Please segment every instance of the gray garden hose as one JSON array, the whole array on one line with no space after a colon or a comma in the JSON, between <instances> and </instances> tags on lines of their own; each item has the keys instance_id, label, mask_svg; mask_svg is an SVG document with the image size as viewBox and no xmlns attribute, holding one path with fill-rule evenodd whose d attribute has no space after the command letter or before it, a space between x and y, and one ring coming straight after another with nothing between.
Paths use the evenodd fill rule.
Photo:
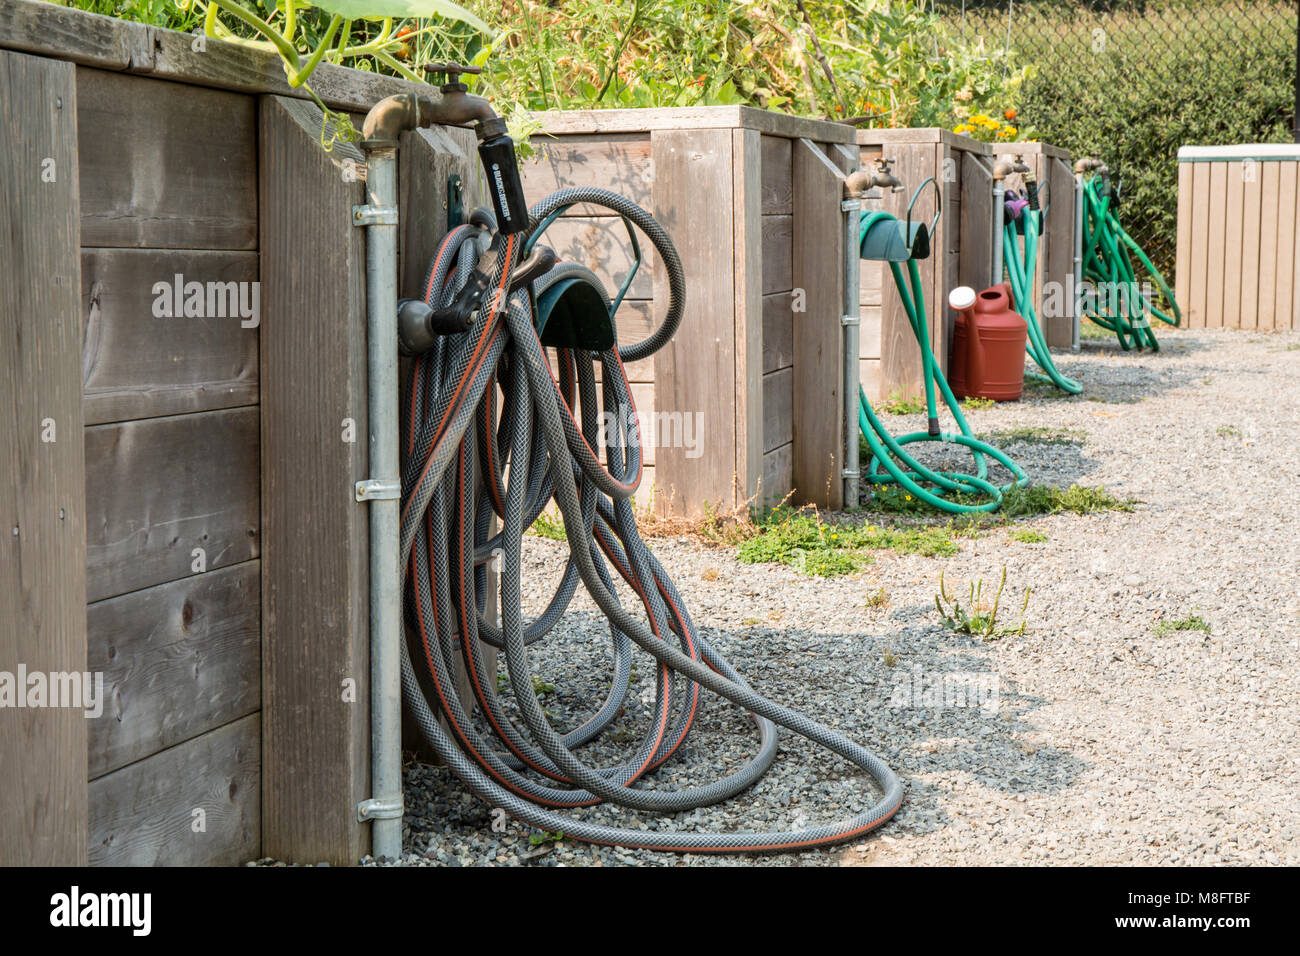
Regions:
<instances>
[{"instance_id":1,"label":"gray garden hose","mask_svg":"<svg viewBox=\"0 0 1300 956\"><path fill-rule=\"evenodd\" d=\"M598 431L594 361L601 362L604 410L616 410L615 423L635 420L623 363L649 356L669 340L683 316L685 273L667 234L644 210L617 194L586 187L559 191L532 209L533 227L562 207L580 202L602 205L635 224L656 246L669 279L670 301L664 324L640 344L596 353L560 349L560 382L553 377L537 334L527 290L504 295L525 237L493 235L489 290L501 292L502 309L483 307L469 332L444 337L417 359L407 387L401 537L410 641L402 649L403 695L425 739L463 782L481 798L534 827L595 843L692 852L776 851L812 848L861 836L891 817L902 801L902 785L881 759L835 731L761 696L699 636L672 581L637 533L632 498L641 477L641 452L635 426ZM595 824L558 812L605 801L637 810L676 813L720 802L753 785L775 760L778 724L806 737L865 770L882 792L876 802L848 820L784 832L707 832L628 829ZM526 648L559 623L580 579L611 624L614 674L606 700L581 726L564 736L551 726L537 698ZM686 737L697 711L700 687L715 692L748 711L758 728L758 750L738 772L700 787L674 791L642 789L634 783L671 757ZM653 725L629 758L615 766L589 767L574 751L613 722L629 686L633 643L659 662ZM522 535L552 499L559 506L568 539L570 559L556 592L543 614L526 625L521 612ZM484 232L464 225L446 236L429 271L425 299L434 308L444 307L482 262ZM496 674L485 666L482 643L502 648L522 727L512 721L496 698ZM477 731L456 694L456 660L461 653L493 740ZM488 560L500 556L501 628L485 618ZM622 606L613 586L611 567L639 594L644 613L634 614ZM563 263L532 284L537 295L561 278L588 273L580 266ZM503 523L497 535L487 534L493 512Z\"/></svg>"}]
</instances>

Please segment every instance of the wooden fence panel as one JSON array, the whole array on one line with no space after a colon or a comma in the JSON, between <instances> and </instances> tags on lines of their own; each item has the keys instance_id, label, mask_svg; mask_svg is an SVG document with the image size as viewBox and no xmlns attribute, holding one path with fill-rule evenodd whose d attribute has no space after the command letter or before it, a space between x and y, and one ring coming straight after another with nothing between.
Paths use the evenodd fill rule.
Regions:
<instances>
[{"instance_id":1,"label":"wooden fence panel","mask_svg":"<svg viewBox=\"0 0 1300 956\"><path fill-rule=\"evenodd\" d=\"M1175 286L1186 324L1193 328L1220 327L1265 331L1300 329L1300 215L1300 147L1292 144L1244 144L1229 146L1189 146L1179 149L1179 209Z\"/></svg>"}]
</instances>

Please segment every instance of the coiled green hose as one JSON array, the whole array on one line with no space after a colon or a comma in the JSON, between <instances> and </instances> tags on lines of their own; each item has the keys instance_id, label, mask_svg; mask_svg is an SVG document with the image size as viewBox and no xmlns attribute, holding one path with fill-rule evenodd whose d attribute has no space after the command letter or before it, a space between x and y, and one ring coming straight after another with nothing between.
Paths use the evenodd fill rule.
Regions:
<instances>
[{"instance_id":1,"label":"coiled green hose","mask_svg":"<svg viewBox=\"0 0 1300 956\"><path fill-rule=\"evenodd\" d=\"M907 282L900 264L892 260L889 264L899 295L921 350L929 426L927 430L894 438L879 419L861 386L859 390L859 427L872 452L867 478L874 485L896 484L923 501L943 511L954 514L993 511L1001 504L1003 493L1012 487L1027 484L1027 478L1022 469L1002 451L974 437L957 400L935 360L929 340L926 308L916 259L907 259ZM906 452L903 446L923 441L939 441L963 446L971 450L977 473L941 472L928 468ZM939 430L936 400L936 384L959 429L956 433ZM862 242L872 226L880 221L898 223L897 217L883 211L863 211L860 218ZM1000 487L989 481L986 457L992 458L1011 472L1013 481ZM989 500L973 504L949 500L946 496L955 493L976 496L988 496ZM934 486L939 493L922 486L922 482Z\"/></svg>"},{"instance_id":2,"label":"coiled green hose","mask_svg":"<svg viewBox=\"0 0 1300 956\"><path fill-rule=\"evenodd\" d=\"M1070 394L1079 394L1082 390L1082 384L1063 375L1056 366L1041 330L1033 299L1032 283L1036 268L1042 211L1031 207L1023 211L1021 220L1024 224L1023 238L1014 218L1005 217L1003 236L1003 259L1017 312L1025 319L1028 329L1026 352L1045 373L1026 372L1026 377L1052 385Z\"/></svg>"},{"instance_id":3,"label":"coiled green hose","mask_svg":"<svg viewBox=\"0 0 1300 956\"><path fill-rule=\"evenodd\" d=\"M1082 297L1085 315L1093 322L1115 333L1122 349L1142 348L1160 349L1150 323L1151 316L1174 327L1181 324L1181 311L1167 282L1139 245L1122 227L1115 212L1108 175L1096 174L1086 177L1083 184L1084 234L1082 257L1083 278L1093 285L1093 295ZM1139 285L1132 257L1136 257L1148 280L1155 284L1158 295L1148 296Z\"/></svg>"}]
</instances>

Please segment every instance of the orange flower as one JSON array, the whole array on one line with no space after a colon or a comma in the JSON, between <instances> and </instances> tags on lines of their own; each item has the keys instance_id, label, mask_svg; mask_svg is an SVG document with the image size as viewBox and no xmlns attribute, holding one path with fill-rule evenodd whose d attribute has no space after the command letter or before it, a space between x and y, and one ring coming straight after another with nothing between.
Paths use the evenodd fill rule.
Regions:
<instances>
[{"instance_id":1,"label":"orange flower","mask_svg":"<svg viewBox=\"0 0 1300 956\"><path fill-rule=\"evenodd\" d=\"M1017 115L1016 109L1012 108L1008 108L1004 113L1005 118L1010 121L1015 119Z\"/></svg>"}]
</instances>

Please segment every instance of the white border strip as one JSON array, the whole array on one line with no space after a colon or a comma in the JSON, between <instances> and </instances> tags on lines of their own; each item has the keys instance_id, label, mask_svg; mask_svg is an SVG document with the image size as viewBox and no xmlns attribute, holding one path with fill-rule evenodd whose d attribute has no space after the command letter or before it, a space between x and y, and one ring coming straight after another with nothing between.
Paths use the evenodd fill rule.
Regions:
<instances>
[{"instance_id":1,"label":"white border strip","mask_svg":"<svg viewBox=\"0 0 1300 956\"><path fill-rule=\"evenodd\" d=\"M1228 161L1250 159L1262 161L1273 160L1300 160L1300 144L1263 143L1216 146L1182 146L1178 152L1178 162Z\"/></svg>"}]
</instances>

